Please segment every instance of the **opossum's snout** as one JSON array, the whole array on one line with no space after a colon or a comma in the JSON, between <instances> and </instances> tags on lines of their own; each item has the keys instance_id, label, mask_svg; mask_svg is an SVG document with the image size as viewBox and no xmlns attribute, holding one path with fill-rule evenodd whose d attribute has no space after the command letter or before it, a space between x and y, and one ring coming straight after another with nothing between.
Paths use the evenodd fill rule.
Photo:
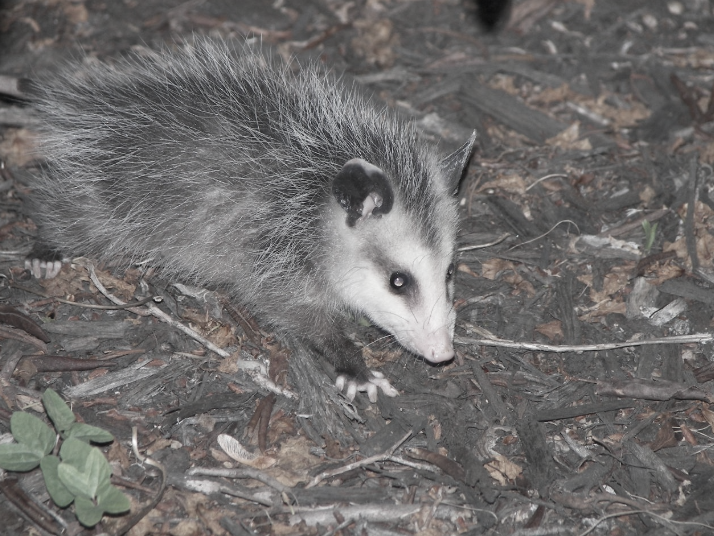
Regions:
<instances>
[{"instance_id":1,"label":"opossum's snout","mask_svg":"<svg viewBox=\"0 0 714 536\"><path fill-rule=\"evenodd\" d=\"M384 294L379 301L383 304L389 303L392 315L379 315L382 326L392 332L403 346L433 363L445 362L453 358L454 354L453 342L454 312L450 302L453 291L453 282L454 266L452 262L444 272L439 259L429 255L427 251L414 244L400 253L405 258L416 253L411 260L412 270L401 272L393 272L389 279L389 293L394 299L390 300Z\"/></svg>"},{"instance_id":2,"label":"opossum's snout","mask_svg":"<svg viewBox=\"0 0 714 536\"><path fill-rule=\"evenodd\" d=\"M433 275L439 273L435 260L419 256L420 265L410 273L413 281L400 292L395 292L390 284L390 291L364 292L364 310L376 324L393 334L401 345L432 363L439 363L451 360L454 356L453 338L455 315L451 302L452 285ZM367 288L370 281L366 280L364 287Z\"/></svg>"},{"instance_id":3,"label":"opossum's snout","mask_svg":"<svg viewBox=\"0 0 714 536\"><path fill-rule=\"evenodd\" d=\"M432 363L439 363L451 360L455 355L452 338L450 331L444 328L434 333L428 334L428 338L424 347L420 349L419 354Z\"/></svg>"},{"instance_id":4,"label":"opossum's snout","mask_svg":"<svg viewBox=\"0 0 714 536\"><path fill-rule=\"evenodd\" d=\"M399 342L405 347L432 363L439 363L451 360L455 354L453 344L453 332L455 320L455 316L448 297L443 293L437 300L433 300L437 289L426 289L411 298L390 301L389 306L390 310L385 315L383 309L373 318L382 327L393 333ZM430 307L429 303L438 304Z\"/></svg>"}]
</instances>

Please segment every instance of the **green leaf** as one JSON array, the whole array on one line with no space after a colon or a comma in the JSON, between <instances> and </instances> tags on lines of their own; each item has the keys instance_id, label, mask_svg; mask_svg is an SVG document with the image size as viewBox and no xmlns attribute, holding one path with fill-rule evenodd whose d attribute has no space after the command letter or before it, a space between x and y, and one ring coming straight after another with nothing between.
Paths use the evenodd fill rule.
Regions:
<instances>
[{"instance_id":1,"label":"green leaf","mask_svg":"<svg viewBox=\"0 0 714 536\"><path fill-rule=\"evenodd\" d=\"M83 469L90 454L92 447L85 442L75 438L67 438L62 444L60 451L60 457L63 462L74 466L78 469Z\"/></svg>"},{"instance_id":2,"label":"green leaf","mask_svg":"<svg viewBox=\"0 0 714 536\"><path fill-rule=\"evenodd\" d=\"M58 474L58 469L60 462L59 456L45 456L42 460L40 464L47 489L53 501L58 507L63 508L71 504L75 497L60 480Z\"/></svg>"},{"instance_id":3,"label":"green leaf","mask_svg":"<svg viewBox=\"0 0 714 536\"><path fill-rule=\"evenodd\" d=\"M44 455L51 452L55 444L56 436L55 432L40 419L32 414L24 412L14 412L11 417L11 431L13 436L18 443L23 444L36 451L40 452Z\"/></svg>"},{"instance_id":4,"label":"green leaf","mask_svg":"<svg viewBox=\"0 0 714 536\"><path fill-rule=\"evenodd\" d=\"M83 498L89 500L93 499L96 489L91 489L90 480L90 475L81 471L75 467L61 462L58 467L58 477L60 481L68 490L72 494L78 499Z\"/></svg>"},{"instance_id":5,"label":"green leaf","mask_svg":"<svg viewBox=\"0 0 714 536\"><path fill-rule=\"evenodd\" d=\"M131 504L129 500L119 489L107 482L99 488L97 495L97 504L105 512L111 514L120 514L129 511L131 507Z\"/></svg>"},{"instance_id":6,"label":"green leaf","mask_svg":"<svg viewBox=\"0 0 714 536\"><path fill-rule=\"evenodd\" d=\"M85 443L75 438L68 438L62 445L60 450L61 462L58 469L58 476L62 482L73 494L91 499L95 499L97 491L102 483L109 480L111 476L111 467L100 450Z\"/></svg>"},{"instance_id":7,"label":"green leaf","mask_svg":"<svg viewBox=\"0 0 714 536\"><path fill-rule=\"evenodd\" d=\"M114 439L113 435L107 431L100 428L82 423L76 422L70 426L67 432L67 437L79 439L85 442L104 443L112 442Z\"/></svg>"},{"instance_id":8,"label":"green leaf","mask_svg":"<svg viewBox=\"0 0 714 536\"><path fill-rule=\"evenodd\" d=\"M658 223L650 224L649 220L643 220L642 225L645 235L645 239L643 247L645 253L648 254L655 240Z\"/></svg>"},{"instance_id":9,"label":"green leaf","mask_svg":"<svg viewBox=\"0 0 714 536\"><path fill-rule=\"evenodd\" d=\"M0 445L0 468L7 470L24 472L29 471L37 467L44 455L42 452L32 448L25 444L12 443L8 444Z\"/></svg>"},{"instance_id":10,"label":"green leaf","mask_svg":"<svg viewBox=\"0 0 714 536\"><path fill-rule=\"evenodd\" d=\"M58 394L53 390L48 388L43 394L42 399L46 412L59 432L64 433L76 420L74 415L70 408Z\"/></svg>"},{"instance_id":11,"label":"green leaf","mask_svg":"<svg viewBox=\"0 0 714 536\"><path fill-rule=\"evenodd\" d=\"M91 501L82 497L77 497L75 501L75 512L80 523L85 526L91 528L101 521L103 514L103 510Z\"/></svg>"},{"instance_id":12,"label":"green leaf","mask_svg":"<svg viewBox=\"0 0 714 536\"><path fill-rule=\"evenodd\" d=\"M87 461L88 474L90 475L90 482L95 493L92 497L96 497L96 493L100 488L103 483L110 481L112 470L103 453L98 448L94 447L91 450L89 458Z\"/></svg>"},{"instance_id":13,"label":"green leaf","mask_svg":"<svg viewBox=\"0 0 714 536\"><path fill-rule=\"evenodd\" d=\"M78 439L70 438L63 442L60 451L61 462L58 467L58 476L60 480L73 495L85 497L88 499L93 499L95 490L90 490L90 477L87 473L86 466L92 447Z\"/></svg>"}]
</instances>

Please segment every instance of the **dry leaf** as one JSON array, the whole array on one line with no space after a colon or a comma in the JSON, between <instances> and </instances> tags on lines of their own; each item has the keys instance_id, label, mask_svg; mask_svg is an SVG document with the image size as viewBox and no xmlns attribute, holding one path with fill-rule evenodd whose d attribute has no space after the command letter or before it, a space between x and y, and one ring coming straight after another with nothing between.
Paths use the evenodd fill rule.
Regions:
<instances>
[{"instance_id":1,"label":"dry leaf","mask_svg":"<svg viewBox=\"0 0 714 536\"><path fill-rule=\"evenodd\" d=\"M506 270L513 270L515 273L515 267L513 263L503 259L493 258L486 261L482 262L482 277L491 280L496 280L500 273Z\"/></svg>"},{"instance_id":2,"label":"dry leaf","mask_svg":"<svg viewBox=\"0 0 714 536\"><path fill-rule=\"evenodd\" d=\"M463 263L459 263L457 266L457 271L464 273L466 273L474 277L479 277L479 275L475 272L467 265Z\"/></svg>"},{"instance_id":3,"label":"dry leaf","mask_svg":"<svg viewBox=\"0 0 714 536\"><path fill-rule=\"evenodd\" d=\"M219 348L224 348L235 345L239 342L235 336L233 327L226 325L220 325L220 327L209 334L207 338Z\"/></svg>"},{"instance_id":4,"label":"dry leaf","mask_svg":"<svg viewBox=\"0 0 714 536\"><path fill-rule=\"evenodd\" d=\"M498 190L519 195L525 195L527 186L525 180L519 175L514 174L510 175L499 175L495 180L484 183L478 188L478 192L481 192L489 190Z\"/></svg>"},{"instance_id":5,"label":"dry leaf","mask_svg":"<svg viewBox=\"0 0 714 536\"><path fill-rule=\"evenodd\" d=\"M145 455L150 456L159 451L163 449L172 447L173 443L173 440L165 438L158 439L147 449Z\"/></svg>"},{"instance_id":6,"label":"dry leaf","mask_svg":"<svg viewBox=\"0 0 714 536\"><path fill-rule=\"evenodd\" d=\"M593 283L593 276L590 272L585 274L581 274L577 276L577 280L581 282L587 287L591 287Z\"/></svg>"},{"instance_id":7,"label":"dry leaf","mask_svg":"<svg viewBox=\"0 0 714 536\"><path fill-rule=\"evenodd\" d=\"M605 275L603 279L602 290L597 292L591 285L589 296L594 303L600 303L608 300L615 295L622 294L627 288L629 284L629 278L631 271L631 267L625 269L621 266L612 267L612 271Z\"/></svg>"},{"instance_id":8,"label":"dry leaf","mask_svg":"<svg viewBox=\"0 0 714 536\"><path fill-rule=\"evenodd\" d=\"M585 314L578 317L578 319L585 322L596 321L601 317L606 316L609 314L619 314L626 315L627 304L621 299L616 299L612 300L608 299L596 304Z\"/></svg>"},{"instance_id":9,"label":"dry leaf","mask_svg":"<svg viewBox=\"0 0 714 536\"><path fill-rule=\"evenodd\" d=\"M278 462L276 466L270 469L270 475L274 477L284 484L292 487L301 482L307 482L311 479L309 472L321 462L320 458L315 456L310 453L310 449L314 444L305 437L290 437L281 443L280 449L275 455Z\"/></svg>"},{"instance_id":10,"label":"dry leaf","mask_svg":"<svg viewBox=\"0 0 714 536\"><path fill-rule=\"evenodd\" d=\"M274 465L277 461L276 459L268 456L260 455L247 451L238 440L227 434L220 434L217 439L219 445L227 455L234 460L242 464L259 469L266 469Z\"/></svg>"},{"instance_id":11,"label":"dry leaf","mask_svg":"<svg viewBox=\"0 0 714 536\"><path fill-rule=\"evenodd\" d=\"M701 411L702 414L704 418L710 426L710 427L714 432L714 411L712 411L706 407L702 406Z\"/></svg>"},{"instance_id":12,"label":"dry leaf","mask_svg":"<svg viewBox=\"0 0 714 536\"><path fill-rule=\"evenodd\" d=\"M671 260L669 260L663 263L655 263L649 266L645 273L650 284L656 287L663 283L664 281L682 276L685 272L681 265Z\"/></svg>"},{"instance_id":13,"label":"dry leaf","mask_svg":"<svg viewBox=\"0 0 714 536\"><path fill-rule=\"evenodd\" d=\"M535 104L548 105L571 102L608 121L611 127L617 130L633 126L650 116L650 110L634 98L619 94L616 99L624 104L620 106L614 106L608 103L613 93L604 90L595 98L572 91L569 86L564 84L557 88L545 88L541 92L532 94L528 101Z\"/></svg>"},{"instance_id":14,"label":"dry leaf","mask_svg":"<svg viewBox=\"0 0 714 536\"><path fill-rule=\"evenodd\" d=\"M514 481L522 472L522 468L516 464L510 461L504 456L498 453L491 453L494 455L494 459L490 462L484 465L490 476L496 480L502 485L505 486Z\"/></svg>"},{"instance_id":15,"label":"dry leaf","mask_svg":"<svg viewBox=\"0 0 714 536\"><path fill-rule=\"evenodd\" d=\"M131 301L133 298L136 290L136 286L114 276L109 272L105 270L100 270L95 267L95 272L99 280L112 294L127 302ZM84 273L81 279L86 281L90 281L88 273ZM92 282L91 287L93 292L98 292L98 291Z\"/></svg>"},{"instance_id":16,"label":"dry leaf","mask_svg":"<svg viewBox=\"0 0 714 536\"><path fill-rule=\"evenodd\" d=\"M57 276L51 279L38 279L36 280L43 288L46 294L53 297L67 297L70 299L77 294L86 292L84 289L81 278L75 269L70 269L64 264L62 269Z\"/></svg>"},{"instance_id":17,"label":"dry leaf","mask_svg":"<svg viewBox=\"0 0 714 536\"><path fill-rule=\"evenodd\" d=\"M701 161L706 163L710 165L714 164L714 141L709 143L698 147L699 157Z\"/></svg>"},{"instance_id":18,"label":"dry leaf","mask_svg":"<svg viewBox=\"0 0 714 536\"><path fill-rule=\"evenodd\" d=\"M564 337L562 329L562 324L560 320L555 320L550 322L536 326L535 330L549 338L551 341L556 340L562 340Z\"/></svg>"},{"instance_id":19,"label":"dry leaf","mask_svg":"<svg viewBox=\"0 0 714 536\"><path fill-rule=\"evenodd\" d=\"M519 295L523 293L530 297L534 297L536 293L532 284L521 276L520 274L514 271L515 272L509 272L503 275L502 279L514 287L513 295Z\"/></svg>"},{"instance_id":20,"label":"dry leaf","mask_svg":"<svg viewBox=\"0 0 714 536\"><path fill-rule=\"evenodd\" d=\"M233 374L237 373L239 369L238 362L241 358L240 357L240 351L236 351L230 356L221 360L218 366L218 370L222 373L227 374Z\"/></svg>"},{"instance_id":21,"label":"dry leaf","mask_svg":"<svg viewBox=\"0 0 714 536\"><path fill-rule=\"evenodd\" d=\"M696 438L696 437L692 431L687 425L683 423L679 423L679 428L682 434L685 441L691 445L698 445L699 443Z\"/></svg>"},{"instance_id":22,"label":"dry leaf","mask_svg":"<svg viewBox=\"0 0 714 536\"><path fill-rule=\"evenodd\" d=\"M358 20L353 23L354 27L358 29L360 35L352 40L352 50L359 56L365 58L366 61L384 68L388 68L394 63L395 57L394 49L399 43L399 36L393 32L393 23L388 18L381 18L378 20L364 19Z\"/></svg>"},{"instance_id":23,"label":"dry leaf","mask_svg":"<svg viewBox=\"0 0 714 536\"><path fill-rule=\"evenodd\" d=\"M570 100L574 100L575 94L570 90L569 85L565 83L556 88L546 87L541 91L532 95L528 102L544 105L558 104Z\"/></svg>"},{"instance_id":24,"label":"dry leaf","mask_svg":"<svg viewBox=\"0 0 714 536\"><path fill-rule=\"evenodd\" d=\"M83 3L71 2L66 2L68 3L63 3L62 8L67 19L73 24L77 25L88 21L88 11Z\"/></svg>"},{"instance_id":25,"label":"dry leaf","mask_svg":"<svg viewBox=\"0 0 714 536\"><path fill-rule=\"evenodd\" d=\"M587 138L581 139L579 129L580 123L576 121L566 129L550 139L546 140L546 144L568 150L590 151L593 148Z\"/></svg>"},{"instance_id":26,"label":"dry leaf","mask_svg":"<svg viewBox=\"0 0 714 536\"><path fill-rule=\"evenodd\" d=\"M701 265L711 265L714 261L714 236L708 231L714 227L714 211L707 205L701 202L697 201L695 206L694 219L694 232L696 244L697 255ZM686 241L686 237L681 237L673 243L666 242L663 247L663 251L675 251L678 258L685 260L687 269L691 269L691 262L688 254ZM679 211L680 217L686 219L687 208L688 204L684 204Z\"/></svg>"},{"instance_id":27,"label":"dry leaf","mask_svg":"<svg viewBox=\"0 0 714 536\"><path fill-rule=\"evenodd\" d=\"M680 53L673 52L676 49L670 49L670 52L664 56L678 68L691 68L697 70L708 70L714 68L714 53L706 47L697 47L693 50L690 48L682 48Z\"/></svg>"},{"instance_id":28,"label":"dry leaf","mask_svg":"<svg viewBox=\"0 0 714 536\"><path fill-rule=\"evenodd\" d=\"M488 86L491 88L503 91L509 94L514 96L518 96L520 92L519 88L516 85L514 76L503 74L497 74L492 77L489 81Z\"/></svg>"}]
</instances>

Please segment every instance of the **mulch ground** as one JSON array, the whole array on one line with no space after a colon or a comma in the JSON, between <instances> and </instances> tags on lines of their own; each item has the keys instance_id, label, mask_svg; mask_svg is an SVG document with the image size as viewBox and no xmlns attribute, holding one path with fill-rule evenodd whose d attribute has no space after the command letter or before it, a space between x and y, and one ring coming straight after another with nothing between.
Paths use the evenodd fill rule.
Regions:
<instances>
[{"instance_id":1,"label":"mulch ground","mask_svg":"<svg viewBox=\"0 0 714 536\"><path fill-rule=\"evenodd\" d=\"M106 61L135 47L173 46L198 33L241 39L259 36L282 56L318 60L417 122L426 135L449 151L478 129L478 149L461 188L462 214L457 281L457 359L437 368L406 354L371 327L354 326L370 366L384 372L401 395L372 404L361 394L351 405L332 387L329 369L292 341L279 339L241 308L213 291L185 287L141 266L126 271L77 259L52 280L31 280L23 264L37 232L22 199L31 190L32 124L21 102L8 97L0 105L0 272L0 432L8 432L11 411L42 412L38 397L50 386L68 400L79 419L112 431L117 441L103 449L113 466L115 483L133 500L130 514L106 518L95 530L82 529L69 509L55 508L36 473L5 473L0 483L2 534L122 534L131 527L131 535L368 534L515 534L714 535L714 408L712 337L714 333L714 15L710 1L528 0L514 2L508 18L490 34L479 22L475 4L465 0L378 0L188 1L5 1L0 14L0 75L31 77L81 54ZM128 304L154 295L164 298L153 309L89 309L81 305L111 305L110 295ZM216 353L164 320L182 323L215 344Z\"/></svg>"}]
</instances>

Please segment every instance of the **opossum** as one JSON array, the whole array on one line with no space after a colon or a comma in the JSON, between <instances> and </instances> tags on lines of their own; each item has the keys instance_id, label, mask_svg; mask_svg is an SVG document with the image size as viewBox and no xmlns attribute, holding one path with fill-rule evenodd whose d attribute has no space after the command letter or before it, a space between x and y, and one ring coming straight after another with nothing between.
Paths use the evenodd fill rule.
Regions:
<instances>
[{"instance_id":1,"label":"opossum","mask_svg":"<svg viewBox=\"0 0 714 536\"><path fill-rule=\"evenodd\" d=\"M66 67L58 74L30 85L33 105L42 122L38 148L44 161L32 185L33 214L42 242L67 255L86 255L101 260L150 261L168 276L221 289L280 332L299 338L332 362L338 375L337 386L350 398L362 390L375 402L379 387L391 397L398 393L382 375L368 370L359 350L345 333L351 319L362 315L394 336L403 347L435 364L452 359L455 316L453 307L454 249L458 217L455 193L474 144L475 134L456 152L442 159L431 144L421 140L413 123L402 121L312 63L295 72L258 47L199 38L192 46L145 55L132 54L111 65L100 63Z\"/></svg>"}]
</instances>

